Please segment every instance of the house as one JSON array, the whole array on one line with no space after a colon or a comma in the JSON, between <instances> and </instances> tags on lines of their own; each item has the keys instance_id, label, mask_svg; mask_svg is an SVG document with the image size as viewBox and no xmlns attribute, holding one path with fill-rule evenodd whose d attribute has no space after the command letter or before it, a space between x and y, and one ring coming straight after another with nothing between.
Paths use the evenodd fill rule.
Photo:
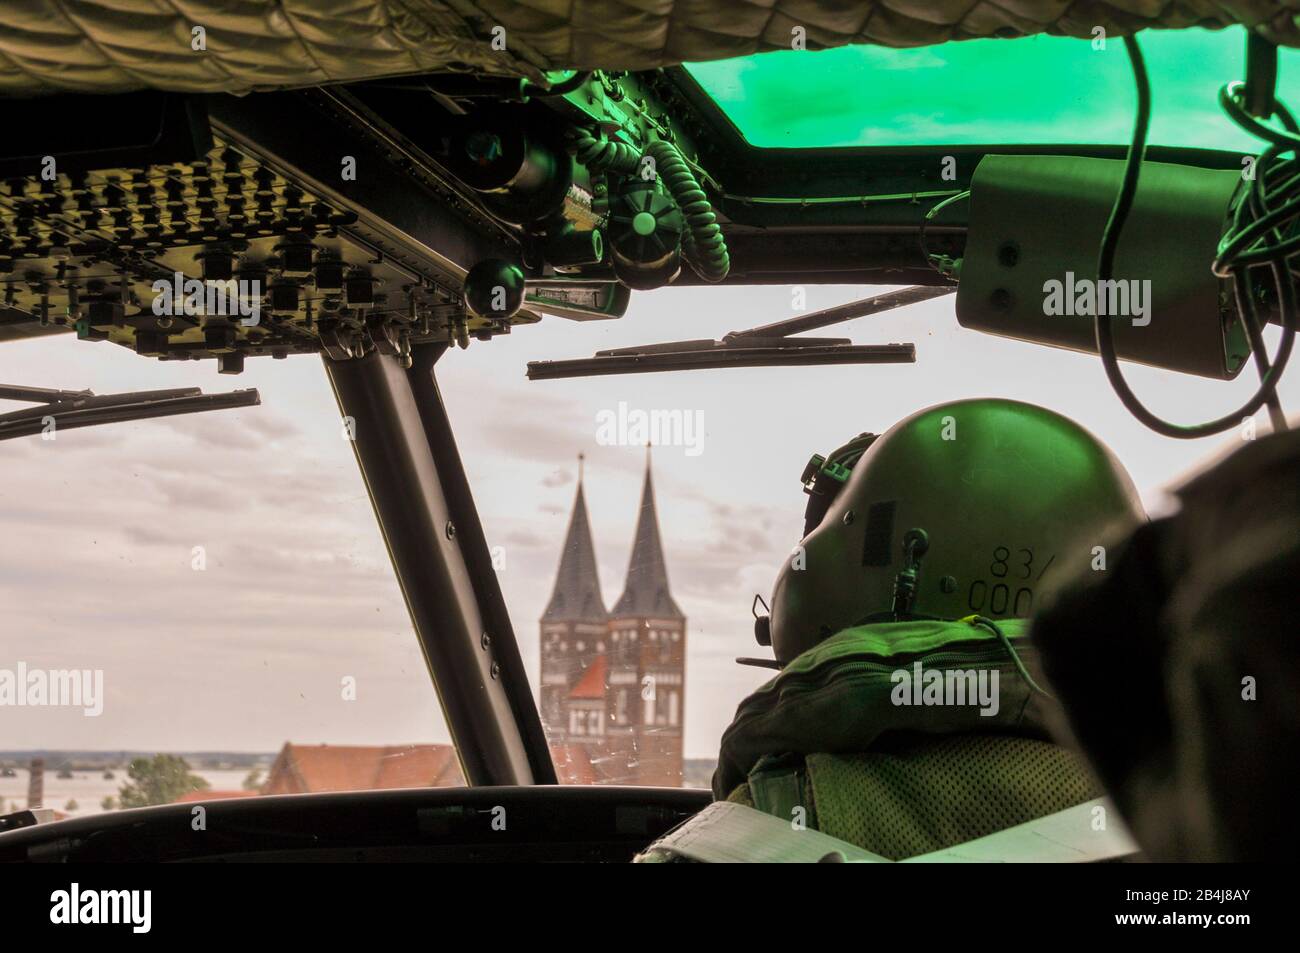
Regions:
<instances>
[{"instance_id":1,"label":"house","mask_svg":"<svg viewBox=\"0 0 1300 953\"><path fill-rule=\"evenodd\" d=\"M260 792L266 795L403 788L459 786L465 783L453 746L440 744L424 744L387 746L303 745L286 742L276 759Z\"/></svg>"},{"instance_id":2,"label":"house","mask_svg":"<svg viewBox=\"0 0 1300 953\"><path fill-rule=\"evenodd\" d=\"M465 782L453 745L425 744L387 746L303 745L287 742L275 760L265 782L257 793L268 795L410 788L463 786ZM589 784L600 780L585 747L551 744L551 753L562 783ZM194 800L209 800L215 792L195 792ZM237 795L244 792L221 792Z\"/></svg>"},{"instance_id":3,"label":"house","mask_svg":"<svg viewBox=\"0 0 1300 953\"><path fill-rule=\"evenodd\" d=\"M171 803L203 803L218 800L257 796L260 792L256 790L205 790L188 791Z\"/></svg>"}]
</instances>

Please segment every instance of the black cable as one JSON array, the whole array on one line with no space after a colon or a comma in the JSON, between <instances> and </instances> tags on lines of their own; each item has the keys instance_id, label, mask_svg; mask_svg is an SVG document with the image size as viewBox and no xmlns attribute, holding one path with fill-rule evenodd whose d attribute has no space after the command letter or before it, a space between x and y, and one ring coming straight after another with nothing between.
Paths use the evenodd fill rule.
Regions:
<instances>
[{"instance_id":1,"label":"black cable","mask_svg":"<svg viewBox=\"0 0 1300 953\"><path fill-rule=\"evenodd\" d=\"M1242 322L1255 354L1262 381L1254 395L1238 409L1217 419L1194 425L1180 425L1158 418L1142 404L1123 377L1115 351L1110 315L1094 315L1095 340L1110 386L1130 413L1151 430L1172 438L1189 439L1210 436L1231 429L1267 403L1275 429L1286 429L1274 388L1289 360L1295 337L1295 296L1284 254L1289 254L1289 242L1279 242L1268 254L1258 253L1251 235L1266 234L1284 221L1292 203L1300 203L1300 195L1241 229L1242 217L1251 207L1266 209L1272 201L1263 186L1275 158L1285 149L1272 137L1300 138L1270 129L1268 137L1275 145L1266 151L1249 189L1257 191L1255 197L1242 199L1233 220L1236 233L1225 236L1214 265L1215 274L1234 276ZM1135 199L1151 116L1151 89L1146 67L1136 37L1126 36L1124 42L1134 74L1138 100L1133 137L1126 158L1121 188L1103 233L1097 268L1099 281L1111 281L1119 239ZM1263 341L1248 271L1252 263L1270 263L1278 285L1283 333L1277 354L1272 362L1262 353ZM1246 261L1248 254L1257 256L1254 262Z\"/></svg>"},{"instance_id":2,"label":"black cable","mask_svg":"<svg viewBox=\"0 0 1300 953\"><path fill-rule=\"evenodd\" d=\"M1278 72L1277 46L1260 34L1250 30L1247 35L1246 62L1246 74L1249 81L1245 105L1251 115L1267 118L1273 114L1276 108L1275 96Z\"/></svg>"},{"instance_id":3,"label":"black cable","mask_svg":"<svg viewBox=\"0 0 1300 953\"><path fill-rule=\"evenodd\" d=\"M1008 637L996 623L985 617L977 615L969 617L970 621L993 632L1013 662L1018 672L1032 690L1050 699L1053 697L1033 679Z\"/></svg>"},{"instance_id":4,"label":"black cable","mask_svg":"<svg viewBox=\"0 0 1300 953\"><path fill-rule=\"evenodd\" d=\"M611 139L602 131L593 132L581 127L575 127L569 133L575 155L581 164L593 172L613 172L624 175L632 175L637 171L643 154L632 145Z\"/></svg>"}]
</instances>

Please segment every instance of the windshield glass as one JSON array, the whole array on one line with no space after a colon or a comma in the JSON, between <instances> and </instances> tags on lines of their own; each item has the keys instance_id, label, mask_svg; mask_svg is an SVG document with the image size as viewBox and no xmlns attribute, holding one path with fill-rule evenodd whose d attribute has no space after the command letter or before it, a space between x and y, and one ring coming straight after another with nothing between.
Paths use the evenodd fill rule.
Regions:
<instances>
[{"instance_id":1,"label":"windshield glass","mask_svg":"<svg viewBox=\"0 0 1300 953\"><path fill-rule=\"evenodd\" d=\"M588 356L600 348L709 337L853 300L878 288L810 287L668 289L639 295L619 322L555 320L445 355L439 377L560 776L567 781L707 786L721 735L742 698L770 674L735 664L736 656L771 656L754 642L750 600L764 594L801 533L804 502L798 479L808 458L940 401L982 395L1037 402L1081 422L1108 444L1129 469L1152 511L1167 509L1166 485L1243 437L1237 432L1206 441L1171 441L1146 432L1115 401L1096 358L975 333L958 327L949 297L845 325L857 343L916 341L916 365L718 370L535 382L523 378L526 361ZM27 807L32 759L43 759L43 804L74 816L141 803L262 793L460 784L446 728L334 401L317 359L252 360L236 385L261 388L261 407L63 432L0 442L6 477L0 487L0 591L5 603L0 670L92 672L83 705L36 704L4 709L0 795L5 809ZM110 391L198 384L224 390L212 367L147 361L122 350L45 338L0 349L0 380ZM1126 375L1155 411L1180 420L1205 419L1242 400L1255 385L1248 372L1229 385L1130 365ZM577 494L580 457L590 547L576 562L576 589L561 580ZM1300 404L1300 377L1287 376L1279 388L1283 406ZM654 525L644 521L648 439Z\"/></svg>"},{"instance_id":2,"label":"windshield glass","mask_svg":"<svg viewBox=\"0 0 1300 953\"><path fill-rule=\"evenodd\" d=\"M1041 35L1011 40L978 39L909 50L853 45L814 53L789 49L723 61L688 64L687 69L753 146L787 148L1012 144L1125 144L1131 139L1135 99L1133 77L1121 42L1117 38L1086 40ZM1241 78L1246 32L1236 27L1225 30L1143 31L1141 41L1151 79L1154 104L1149 144L1258 152L1260 145L1225 118L1216 99L1223 83ZM1278 88L1284 99L1294 99L1300 79L1296 50L1281 50Z\"/></svg>"}]
</instances>

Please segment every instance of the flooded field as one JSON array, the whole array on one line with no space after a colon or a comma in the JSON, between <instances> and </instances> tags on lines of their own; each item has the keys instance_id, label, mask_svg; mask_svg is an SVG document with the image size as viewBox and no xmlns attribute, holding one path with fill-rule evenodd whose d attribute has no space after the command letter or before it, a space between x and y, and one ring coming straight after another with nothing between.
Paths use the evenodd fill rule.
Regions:
<instances>
[{"instance_id":1,"label":"flooded field","mask_svg":"<svg viewBox=\"0 0 1300 953\"><path fill-rule=\"evenodd\" d=\"M58 778L56 772L46 770L44 782L44 806L61 811L73 817L87 816L102 813L104 798L111 797L116 799L121 787L129 781L125 769L113 770L114 778L106 779L103 771L73 771L72 778ZM27 805L28 773L25 769L17 769L15 777L0 777L0 814L25 809ZM208 781L212 790L238 790L249 773L247 769L229 770L211 770L197 769L192 772ZM75 802L75 807L69 807L70 802Z\"/></svg>"}]
</instances>

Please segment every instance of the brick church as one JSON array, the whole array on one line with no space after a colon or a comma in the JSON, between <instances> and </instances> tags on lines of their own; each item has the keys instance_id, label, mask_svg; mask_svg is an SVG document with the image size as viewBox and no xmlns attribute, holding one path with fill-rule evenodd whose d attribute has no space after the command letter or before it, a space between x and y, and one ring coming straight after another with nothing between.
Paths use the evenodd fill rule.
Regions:
<instances>
[{"instance_id":1,"label":"brick church","mask_svg":"<svg viewBox=\"0 0 1300 953\"><path fill-rule=\"evenodd\" d=\"M648 455L637 526L624 589L612 609L607 610L601 593L580 468L578 485L552 596L541 618L541 712L552 750L568 750L570 766L556 760L562 783L580 772L605 783L681 786L683 781L684 684L686 619L672 597L660 538Z\"/></svg>"}]
</instances>

